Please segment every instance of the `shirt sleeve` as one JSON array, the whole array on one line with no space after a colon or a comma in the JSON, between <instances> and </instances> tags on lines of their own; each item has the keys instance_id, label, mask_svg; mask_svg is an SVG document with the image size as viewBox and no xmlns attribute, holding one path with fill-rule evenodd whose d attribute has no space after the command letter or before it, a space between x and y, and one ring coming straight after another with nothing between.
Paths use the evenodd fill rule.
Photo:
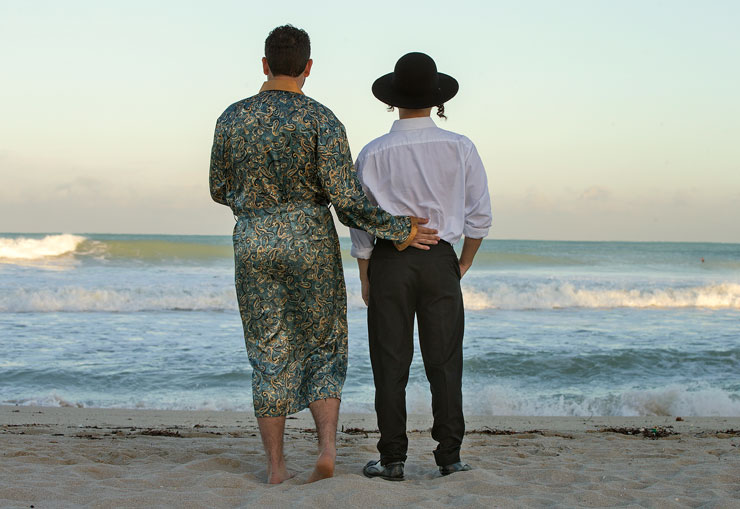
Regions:
<instances>
[{"instance_id":1,"label":"shirt sleeve","mask_svg":"<svg viewBox=\"0 0 740 509\"><path fill-rule=\"evenodd\" d=\"M464 237L479 239L487 236L492 223L491 203L488 188L487 177L484 166L475 146L471 144L471 149L466 159L465 204L465 217L463 233Z\"/></svg>"},{"instance_id":2,"label":"shirt sleeve","mask_svg":"<svg viewBox=\"0 0 740 509\"><path fill-rule=\"evenodd\" d=\"M350 253L353 258L370 259L373 250L375 238L365 231L351 228L350 235L352 243ZM363 169L365 162L361 153L355 165L359 181L368 199L374 205L378 205L372 194L367 188L363 180Z\"/></svg>"},{"instance_id":3,"label":"shirt sleeve","mask_svg":"<svg viewBox=\"0 0 740 509\"><path fill-rule=\"evenodd\" d=\"M317 167L321 184L336 212L338 218L344 225L367 232L370 236L405 243L417 230L408 216L393 216L382 209L370 203L361 186L352 161L344 126L337 120L320 123L317 144Z\"/></svg>"},{"instance_id":4,"label":"shirt sleeve","mask_svg":"<svg viewBox=\"0 0 740 509\"><path fill-rule=\"evenodd\" d=\"M214 139L211 152L209 179L210 194L213 200L224 205L229 205L229 199L232 189L230 175L230 165L225 148L226 142L224 131L224 127L220 118L215 128Z\"/></svg>"},{"instance_id":5,"label":"shirt sleeve","mask_svg":"<svg viewBox=\"0 0 740 509\"><path fill-rule=\"evenodd\" d=\"M352 244L350 252L351 256L355 258L368 259L371 257L374 246L375 237L362 230L351 228L350 233Z\"/></svg>"}]
</instances>

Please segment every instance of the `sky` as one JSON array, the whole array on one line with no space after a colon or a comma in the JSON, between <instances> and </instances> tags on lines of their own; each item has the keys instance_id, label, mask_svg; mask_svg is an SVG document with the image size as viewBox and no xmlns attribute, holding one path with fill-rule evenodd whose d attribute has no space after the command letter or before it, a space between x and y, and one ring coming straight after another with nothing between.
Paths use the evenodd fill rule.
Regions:
<instances>
[{"instance_id":1,"label":"sky","mask_svg":"<svg viewBox=\"0 0 740 509\"><path fill-rule=\"evenodd\" d=\"M370 86L376 78L392 70L398 58L409 51L422 51L434 57L439 70L455 77L461 85L458 95L446 104L447 121L438 121L438 126L467 135L476 145L486 167L495 218L489 238L516 239L740 242L740 31L740 1L625 0L408 1L158 1L0 0L0 232L230 234L234 221L228 209L211 201L208 189L208 167L215 120L229 104L256 93L264 79L261 67L265 37L274 26L290 23L306 30L311 36L314 65L303 91L332 109L346 127L354 156L368 141L387 132L396 116L370 94Z\"/></svg>"}]
</instances>

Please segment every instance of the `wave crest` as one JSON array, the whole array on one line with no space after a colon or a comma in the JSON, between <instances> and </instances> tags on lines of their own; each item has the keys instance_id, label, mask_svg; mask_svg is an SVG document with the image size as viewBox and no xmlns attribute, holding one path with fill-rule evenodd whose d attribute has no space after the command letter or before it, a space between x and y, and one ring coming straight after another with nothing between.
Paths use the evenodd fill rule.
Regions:
<instances>
[{"instance_id":1,"label":"wave crest","mask_svg":"<svg viewBox=\"0 0 740 509\"><path fill-rule=\"evenodd\" d=\"M500 310L535 310L577 308L608 309L619 308L685 308L740 309L740 284L724 283L689 288L633 289L580 288L571 283L563 282L521 287L514 285L498 284L484 290L463 286L465 309L473 311ZM151 285L126 288L69 286L50 288L16 288L0 294L0 312L84 312L89 311L124 312L184 310L191 311L235 311L237 307L235 291L232 285L202 287L182 285ZM364 309L359 288L349 287L348 292L348 304L351 309Z\"/></svg>"},{"instance_id":2,"label":"wave crest","mask_svg":"<svg viewBox=\"0 0 740 509\"><path fill-rule=\"evenodd\" d=\"M471 414L490 415L585 416L595 415L604 416L672 416L676 415L691 416L740 416L740 401L737 394L720 388L704 386L693 387L675 384L648 390L630 389L595 395L537 395L527 396L526 392L514 387L496 386L478 387L475 393L476 404L470 410Z\"/></svg>"},{"instance_id":3,"label":"wave crest","mask_svg":"<svg viewBox=\"0 0 740 509\"><path fill-rule=\"evenodd\" d=\"M31 261L57 257L75 252L78 248L86 239L85 237L71 234L59 234L57 235L48 235L40 239L24 237L12 238L0 238L0 260L9 261Z\"/></svg>"},{"instance_id":4,"label":"wave crest","mask_svg":"<svg viewBox=\"0 0 740 509\"><path fill-rule=\"evenodd\" d=\"M521 288L515 285L495 284L493 288L484 291L469 287L463 286L463 295L466 309L475 310L498 309L514 310L519 309L599 308L719 308L740 309L740 284L728 283L721 283L695 287L651 289L604 289L582 288L567 282L551 282L527 288Z\"/></svg>"},{"instance_id":5,"label":"wave crest","mask_svg":"<svg viewBox=\"0 0 740 509\"><path fill-rule=\"evenodd\" d=\"M0 296L0 312L133 312L156 311L229 311L238 309L235 291L232 287L219 289L215 288L206 289L155 287L123 289L103 288L90 288L68 286L56 288L27 290L19 289Z\"/></svg>"},{"instance_id":6,"label":"wave crest","mask_svg":"<svg viewBox=\"0 0 740 509\"><path fill-rule=\"evenodd\" d=\"M691 387L676 384L650 390L624 389L597 395L552 395L506 385L475 385L464 388L464 411L467 416L675 416L713 416L740 417L740 399L736 393L707 385ZM55 391L20 398L0 399L1 404L30 406L121 408L137 408L171 410L247 411L249 407L243 402L250 399L250 390L248 386L236 393L226 391L217 398L202 394L193 395L189 398L157 391L112 398L103 394L85 397L66 390L64 396ZM407 407L410 414L431 415L431 398L428 385L411 383L407 389ZM345 395L342 404L346 412L372 414L374 410L372 400Z\"/></svg>"},{"instance_id":7,"label":"wave crest","mask_svg":"<svg viewBox=\"0 0 740 509\"><path fill-rule=\"evenodd\" d=\"M674 384L648 390L629 388L617 389L606 393L586 395L582 394L550 394L506 384L473 384L463 388L465 414L471 416L674 416L740 416L740 398L737 393L705 384L688 385ZM431 398L428 385L413 383L407 387L407 407L410 414L431 414ZM343 403L347 411L359 413L373 412L372 402L349 401Z\"/></svg>"}]
</instances>

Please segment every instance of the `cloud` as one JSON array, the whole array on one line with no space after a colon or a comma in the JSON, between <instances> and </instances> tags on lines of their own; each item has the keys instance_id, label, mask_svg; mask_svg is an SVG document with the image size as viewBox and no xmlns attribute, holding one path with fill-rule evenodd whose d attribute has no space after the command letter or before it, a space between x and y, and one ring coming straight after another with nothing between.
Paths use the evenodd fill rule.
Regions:
<instances>
[{"instance_id":1,"label":"cloud","mask_svg":"<svg viewBox=\"0 0 740 509\"><path fill-rule=\"evenodd\" d=\"M604 201L610 199L612 195L612 191L607 188L602 186L592 186L585 189L580 195L578 199L588 201Z\"/></svg>"},{"instance_id":2,"label":"cloud","mask_svg":"<svg viewBox=\"0 0 740 509\"><path fill-rule=\"evenodd\" d=\"M673 195L669 203L673 206L678 207L688 207L693 205L697 198L703 198L701 191L695 188L688 189L676 190Z\"/></svg>"},{"instance_id":3,"label":"cloud","mask_svg":"<svg viewBox=\"0 0 740 509\"><path fill-rule=\"evenodd\" d=\"M550 210L558 207L558 203L562 203L553 195L545 192L534 186L530 186L521 198L513 198L519 201L520 206L526 209L545 210ZM493 195L495 200L495 192Z\"/></svg>"},{"instance_id":4,"label":"cloud","mask_svg":"<svg viewBox=\"0 0 740 509\"><path fill-rule=\"evenodd\" d=\"M78 192L86 193L99 191L103 187L104 183L102 180L96 178L85 176L80 176L72 180L58 185L54 188L58 192L65 194L70 194Z\"/></svg>"}]
</instances>

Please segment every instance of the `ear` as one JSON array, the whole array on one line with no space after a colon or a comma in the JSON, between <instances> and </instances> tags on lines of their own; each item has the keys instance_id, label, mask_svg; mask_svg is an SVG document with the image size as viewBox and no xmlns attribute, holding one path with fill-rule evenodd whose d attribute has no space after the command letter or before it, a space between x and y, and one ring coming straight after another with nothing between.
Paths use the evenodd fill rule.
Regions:
<instances>
[{"instance_id":1,"label":"ear","mask_svg":"<svg viewBox=\"0 0 740 509\"><path fill-rule=\"evenodd\" d=\"M303 75L304 77L308 77L310 74L313 62L312 59L309 59L304 70Z\"/></svg>"},{"instance_id":2,"label":"ear","mask_svg":"<svg viewBox=\"0 0 740 509\"><path fill-rule=\"evenodd\" d=\"M263 71L264 75L269 75L270 73L269 65L268 65L266 57L262 57L262 61Z\"/></svg>"}]
</instances>

